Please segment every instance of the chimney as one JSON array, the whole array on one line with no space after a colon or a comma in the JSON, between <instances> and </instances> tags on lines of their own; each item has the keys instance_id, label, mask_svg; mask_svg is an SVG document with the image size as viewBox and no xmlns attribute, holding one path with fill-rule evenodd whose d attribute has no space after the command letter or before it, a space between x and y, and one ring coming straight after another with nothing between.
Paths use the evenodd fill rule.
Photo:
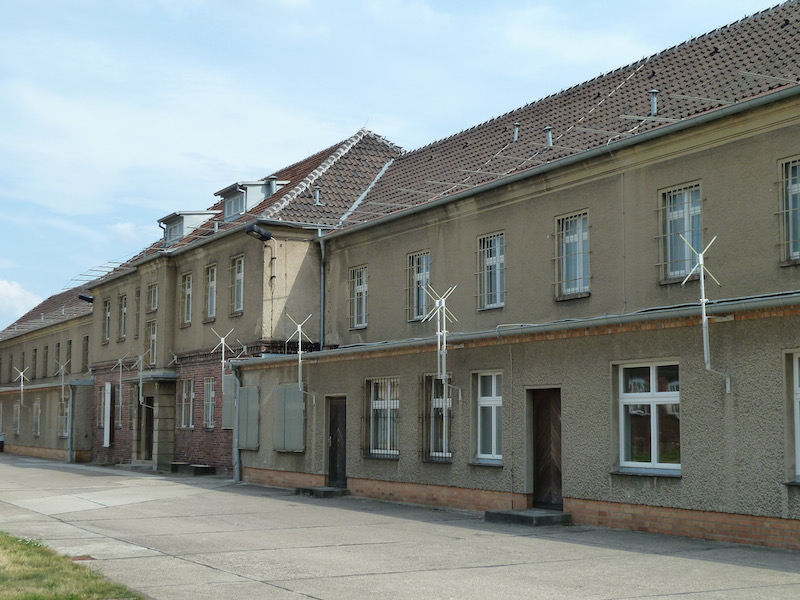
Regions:
<instances>
[{"instance_id":1,"label":"chimney","mask_svg":"<svg viewBox=\"0 0 800 600\"><path fill-rule=\"evenodd\" d=\"M514 122L513 138L512 143L518 141L519 131L520 127L520 123L516 122L515 124Z\"/></svg>"},{"instance_id":2,"label":"chimney","mask_svg":"<svg viewBox=\"0 0 800 600\"><path fill-rule=\"evenodd\" d=\"M650 97L651 109L650 116L657 116L657 101L659 90L654 89L650 91Z\"/></svg>"},{"instance_id":3,"label":"chimney","mask_svg":"<svg viewBox=\"0 0 800 600\"><path fill-rule=\"evenodd\" d=\"M320 200L320 186L316 185L315 187L314 185L314 204L317 206L321 206L323 205Z\"/></svg>"},{"instance_id":4,"label":"chimney","mask_svg":"<svg viewBox=\"0 0 800 600\"><path fill-rule=\"evenodd\" d=\"M548 126L544 127L544 129L546 137L546 145L551 147L553 145L552 134L552 127Z\"/></svg>"}]
</instances>

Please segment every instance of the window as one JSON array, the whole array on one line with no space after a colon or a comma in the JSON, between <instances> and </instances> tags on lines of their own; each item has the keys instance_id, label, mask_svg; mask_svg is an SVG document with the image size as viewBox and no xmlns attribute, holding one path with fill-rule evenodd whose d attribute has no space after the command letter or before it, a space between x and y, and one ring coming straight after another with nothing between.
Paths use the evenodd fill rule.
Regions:
<instances>
[{"instance_id":1,"label":"window","mask_svg":"<svg viewBox=\"0 0 800 600\"><path fill-rule=\"evenodd\" d=\"M797 481L800 481L800 353L793 354L793 393L794 431L795 461L795 476Z\"/></svg>"},{"instance_id":2,"label":"window","mask_svg":"<svg viewBox=\"0 0 800 600\"><path fill-rule=\"evenodd\" d=\"M89 368L89 336L85 335L82 339L82 352L81 371L84 373L88 372Z\"/></svg>"},{"instance_id":3,"label":"window","mask_svg":"<svg viewBox=\"0 0 800 600\"><path fill-rule=\"evenodd\" d=\"M55 361L56 375L61 375L63 372L63 366L61 362L61 354L60 350L61 346L60 342L56 342L54 351L55 355Z\"/></svg>"},{"instance_id":4,"label":"window","mask_svg":"<svg viewBox=\"0 0 800 600\"><path fill-rule=\"evenodd\" d=\"M781 235L782 261L793 261L800 260L800 159L782 163L781 206Z\"/></svg>"},{"instance_id":5,"label":"window","mask_svg":"<svg viewBox=\"0 0 800 600\"><path fill-rule=\"evenodd\" d=\"M587 294L589 290L589 259L588 236L588 214L584 213L573 215L557 219L556 228L557 255L556 259L557 281L557 297L564 297L579 294Z\"/></svg>"},{"instance_id":6,"label":"window","mask_svg":"<svg viewBox=\"0 0 800 600\"><path fill-rule=\"evenodd\" d=\"M39 437L41 429L41 400L37 400L33 402L32 413L32 433L34 437Z\"/></svg>"},{"instance_id":7,"label":"window","mask_svg":"<svg viewBox=\"0 0 800 600\"><path fill-rule=\"evenodd\" d=\"M110 338L111 307L111 300L104 300L103 305L103 325L102 338L104 343L108 342Z\"/></svg>"},{"instance_id":8,"label":"window","mask_svg":"<svg viewBox=\"0 0 800 600\"><path fill-rule=\"evenodd\" d=\"M204 379L204 409L203 426L207 429L213 429L215 425L214 413L215 403L215 380L212 376Z\"/></svg>"},{"instance_id":9,"label":"window","mask_svg":"<svg viewBox=\"0 0 800 600\"><path fill-rule=\"evenodd\" d=\"M701 209L700 184L694 184L662 192L662 228L663 242L662 246L663 274L663 279L667 280L686 277L695 265L697 260L696 256L689 247L686 242L690 243L698 252L702 250Z\"/></svg>"},{"instance_id":10,"label":"window","mask_svg":"<svg viewBox=\"0 0 800 600\"><path fill-rule=\"evenodd\" d=\"M183 325L187 325L191 323L192 295L192 274L190 273L182 274L180 286L180 323Z\"/></svg>"},{"instance_id":11,"label":"window","mask_svg":"<svg viewBox=\"0 0 800 600\"><path fill-rule=\"evenodd\" d=\"M407 268L408 273L407 280L408 297L407 302L408 320L410 321L423 319L428 314L428 296L427 291L430 281L430 256L429 251L408 255Z\"/></svg>"},{"instance_id":12,"label":"window","mask_svg":"<svg viewBox=\"0 0 800 600\"><path fill-rule=\"evenodd\" d=\"M57 434L59 438L67 438L69 434L69 430L68 401L66 399L59 400L58 407L58 413Z\"/></svg>"},{"instance_id":13,"label":"window","mask_svg":"<svg viewBox=\"0 0 800 600\"><path fill-rule=\"evenodd\" d=\"M349 325L350 329L362 328L367 326L367 266L365 265L349 269Z\"/></svg>"},{"instance_id":14,"label":"window","mask_svg":"<svg viewBox=\"0 0 800 600\"><path fill-rule=\"evenodd\" d=\"M158 304L158 283L150 283L147 288L147 311L153 311L157 310Z\"/></svg>"},{"instance_id":15,"label":"window","mask_svg":"<svg viewBox=\"0 0 800 600\"><path fill-rule=\"evenodd\" d=\"M244 194L242 193L225 200L224 207L224 220L227 221L234 219L244 212Z\"/></svg>"},{"instance_id":16,"label":"window","mask_svg":"<svg viewBox=\"0 0 800 600\"><path fill-rule=\"evenodd\" d=\"M126 336L127 320L127 295L120 295L118 299L118 339L124 340Z\"/></svg>"},{"instance_id":17,"label":"window","mask_svg":"<svg viewBox=\"0 0 800 600\"><path fill-rule=\"evenodd\" d=\"M678 364L638 364L621 366L619 370L620 466L668 469L680 469L680 436L679 369Z\"/></svg>"},{"instance_id":18,"label":"window","mask_svg":"<svg viewBox=\"0 0 800 600\"><path fill-rule=\"evenodd\" d=\"M398 425L399 415L399 379L394 377L367 379L367 409L366 414L368 435L367 435L369 455L379 457L396 457L399 453Z\"/></svg>"},{"instance_id":19,"label":"window","mask_svg":"<svg viewBox=\"0 0 800 600\"><path fill-rule=\"evenodd\" d=\"M7 374L7 378L8 382L12 382L13 380L13 354L9 354L8 361Z\"/></svg>"},{"instance_id":20,"label":"window","mask_svg":"<svg viewBox=\"0 0 800 600\"><path fill-rule=\"evenodd\" d=\"M449 380L447 385L443 385L442 380L433 375L426 375L423 380L424 390L423 390L425 406L423 423L424 431L424 456L430 460L449 460L451 456L450 440L451 412L452 404L450 395Z\"/></svg>"},{"instance_id":21,"label":"window","mask_svg":"<svg viewBox=\"0 0 800 600\"><path fill-rule=\"evenodd\" d=\"M502 373L480 373L477 377L477 459L502 460Z\"/></svg>"},{"instance_id":22,"label":"window","mask_svg":"<svg viewBox=\"0 0 800 600\"><path fill-rule=\"evenodd\" d=\"M168 245L180 239L183 235L183 223L182 218L170 224L166 225L165 232L165 241Z\"/></svg>"},{"instance_id":23,"label":"window","mask_svg":"<svg viewBox=\"0 0 800 600\"><path fill-rule=\"evenodd\" d=\"M72 366L71 362L72 358L72 340L67 340L66 345L66 353L64 367L64 371L67 375L72 372Z\"/></svg>"},{"instance_id":24,"label":"window","mask_svg":"<svg viewBox=\"0 0 800 600\"><path fill-rule=\"evenodd\" d=\"M477 276L478 282L478 289L477 296L479 309L486 309L503 307L505 298L504 263L504 233L496 233L478 238L478 272Z\"/></svg>"},{"instance_id":25,"label":"window","mask_svg":"<svg viewBox=\"0 0 800 600\"><path fill-rule=\"evenodd\" d=\"M16 402L13 406L12 423L12 430L15 435L19 435L20 431L20 403Z\"/></svg>"},{"instance_id":26,"label":"window","mask_svg":"<svg viewBox=\"0 0 800 600\"><path fill-rule=\"evenodd\" d=\"M141 302L141 289L137 287L134 292L134 334L134 338L138 338L139 334L140 326Z\"/></svg>"},{"instance_id":27,"label":"window","mask_svg":"<svg viewBox=\"0 0 800 600\"><path fill-rule=\"evenodd\" d=\"M38 350L35 347L32 352L31 373L30 379L37 379Z\"/></svg>"},{"instance_id":28,"label":"window","mask_svg":"<svg viewBox=\"0 0 800 600\"><path fill-rule=\"evenodd\" d=\"M49 348L46 344L43 348L42 365L42 377L47 377L49 370L48 366L49 360Z\"/></svg>"},{"instance_id":29,"label":"window","mask_svg":"<svg viewBox=\"0 0 800 600\"><path fill-rule=\"evenodd\" d=\"M115 386L117 391L115 400L114 405L113 415L114 421L114 425L115 429L122 429L123 419L122 411L123 405L123 389L121 385Z\"/></svg>"},{"instance_id":30,"label":"window","mask_svg":"<svg viewBox=\"0 0 800 600\"><path fill-rule=\"evenodd\" d=\"M179 401L179 427L184 428L193 428L193 412L194 398L193 379L189 379L180 381L179 392L180 396Z\"/></svg>"},{"instance_id":31,"label":"window","mask_svg":"<svg viewBox=\"0 0 800 600\"><path fill-rule=\"evenodd\" d=\"M157 324L155 320L151 320L146 323L146 351L149 356L149 365L156 365L157 335Z\"/></svg>"},{"instance_id":32,"label":"window","mask_svg":"<svg viewBox=\"0 0 800 600\"><path fill-rule=\"evenodd\" d=\"M215 319L216 309L217 268L216 265L211 265L206 267L205 273L204 292L204 300L205 320Z\"/></svg>"},{"instance_id":33,"label":"window","mask_svg":"<svg viewBox=\"0 0 800 600\"><path fill-rule=\"evenodd\" d=\"M230 307L230 314L243 313L244 272L244 256L238 256L231 259L230 268L230 297L229 301Z\"/></svg>"}]
</instances>

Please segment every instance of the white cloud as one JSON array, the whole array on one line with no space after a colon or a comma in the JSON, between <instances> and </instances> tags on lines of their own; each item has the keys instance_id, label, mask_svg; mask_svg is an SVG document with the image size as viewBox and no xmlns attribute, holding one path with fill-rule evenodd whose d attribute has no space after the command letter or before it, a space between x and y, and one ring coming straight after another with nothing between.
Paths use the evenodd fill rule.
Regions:
<instances>
[{"instance_id":1,"label":"white cloud","mask_svg":"<svg viewBox=\"0 0 800 600\"><path fill-rule=\"evenodd\" d=\"M24 289L22 285L17 282L13 281L0 280L0 323L9 324L41 302L42 298L35 294Z\"/></svg>"}]
</instances>

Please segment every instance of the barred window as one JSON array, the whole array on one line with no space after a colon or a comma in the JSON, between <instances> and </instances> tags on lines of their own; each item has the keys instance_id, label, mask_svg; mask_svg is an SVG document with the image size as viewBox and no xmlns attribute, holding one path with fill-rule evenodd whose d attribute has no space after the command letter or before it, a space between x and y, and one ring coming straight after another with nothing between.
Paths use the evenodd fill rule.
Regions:
<instances>
[{"instance_id":1,"label":"barred window","mask_svg":"<svg viewBox=\"0 0 800 600\"><path fill-rule=\"evenodd\" d=\"M420 320L426 316L428 311L428 296L426 291L430 281L430 256L429 252L419 252L408 256L407 263L407 318L409 321Z\"/></svg>"},{"instance_id":2,"label":"barred window","mask_svg":"<svg viewBox=\"0 0 800 600\"><path fill-rule=\"evenodd\" d=\"M216 314L216 299L217 277L217 269L216 265L211 265L206 267L205 273L204 292L204 310L206 319L214 319Z\"/></svg>"},{"instance_id":3,"label":"barred window","mask_svg":"<svg viewBox=\"0 0 800 600\"><path fill-rule=\"evenodd\" d=\"M365 428L365 448L367 456L378 457L396 457L399 453L398 421L399 417L399 379L394 377L367 379L366 387Z\"/></svg>"},{"instance_id":4,"label":"barred window","mask_svg":"<svg viewBox=\"0 0 800 600\"><path fill-rule=\"evenodd\" d=\"M49 346L45 345L43 348L42 365L42 377L47 377L49 372Z\"/></svg>"},{"instance_id":5,"label":"barred window","mask_svg":"<svg viewBox=\"0 0 800 600\"><path fill-rule=\"evenodd\" d=\"M477 263L478 268L477 277L477 293L478 309L498 308L504 306L505 292L505 266L504 262L505 250L503 233L495 233L478 238Z\"/></svg>"},{"instance_id":6,"label":"barred window","mask_svg":"<svg viewBox=\"0 0 800 600\"><path fill-rule=\"evenodd\" d=\"M123 400L123 389L121 385L115 386L117 391L113 409L114 427L116 429L122 429L123 415L122 416Z\"/></svg>"},{"instance_id":7,"label":"barred window","mask_svg":"<svg viewBox=\"0 0 800 600\"><path fill-rule=\"evenodd\" d=\"M126 338L127 320L127 295L120 295L118 299L118 339L122 340Z\"/></svg>"},{"instance_id":8,"label":"barred window","mask_svg":"<svg viewBox=\"0 0 800 600\"><path fill-rule=\"evenodd\" d=\"M71 365L72 357L72 339L66 341L66 353L64 366L65 366L64 373L68 374L72 372L72 363Z\"/></svg>"},{"instance_id":9,"label":"barred window","mask_svg":"<svg viewBox=\"0 0 800 600\"><path fill-rule=\"evenodd\" d=\"M137 287L134 292L134 330L133 334L136 339L139 335L140 325L141 301L141 289Z\"/></svg>"},{"instance_id":10,"label":"barred window","mask_svg":"<svg viewBox=\"0 0 800 600\"><path fill-rule=\"evenodd\" d=\"M662 279L667 280L685 277L697 263L697 257L685 242L688 242L699 252L702 248L701 209L701 195L700 184L693 184L665 191L661 193L662 271Z\"/></svg>"},{"instance_id":11,"label":"barred window","mask_svg":"<svg viewBox=\"0 0 800 600\"><path fill-rule=\"evenodd\" d=\"M178 387L179 401L179 427L184 428L193 428L193 422L194 388L194 383L193 379L186 379L181 381Z\"/></svg>"},{"instance_id":12,"label":"barred window","mask_svg":"<svg viewBox=\"0 0 800 600\"><path fill-rule=\"evenodd\" d=\"M589 258L588 213L584 212L556 219L556 267L557 279L556 284L556 297L563 297L578 294L585 294L589 292Z\"/></svg>"},{"instance_id":13,"label":"barred window","mask_svg":"<svg viewBox=\"0 0 800 600\"><path fill-rule=\"evenodd\" d=\"M82 341L82 353L81 370L84 374L89 370L89 335L84 335ZM47 351L47 347L45 347L45 361L46 359Z\"/></svg>"},{"instance_id":14,"label":"barred window","mask_svg":"<svg viewBox=\"0 0 800 600\"><path fill-rule=\"evenodd\" d=\"M59 438L67 438L69 435L69 426L68 403L67 399L65 398L58 401L58 411L57 434Z\"/></svg>"},{"instance_id":15,"label":"barred window","mask_svg":"<svg viewBox=\"0 0 800 600\"><path fill-rule=\"evenodd\" d=\"M108 342L110 338L111 310L111 300L104 300L103 305L103 328L102 330L103 342Z\"/></svg>"},{"instance_id":16,"label":"barred window","mask_svg":"<svg viewBox=\"0 0 800 600\"><path fill-rule=\"evenodd\" d=\"M215 426L214 412L215 406L215 377L210 377L204 379L204 413L203 426L207 429L213 429Z\"/></svg>"},{"instance_id":17,"label":"barred window","mask_svg":"<svg viewBox=\"0 0 800 600\"><path fill-rule=\"evenodd\" d=\"M34 437L39 437L41 430L41 400L37 400L33 402L32 413L32 433Z\"/></svg>"},{"instance_id":18,"label":"barred window","mask_svg":"<svg viewBox=\"0 0 800 600\"><path fill-rule=\"evenodd\" d=\"M30 379L37 379L38 350L35 347L32 352L31 375Z\"/></svg>"},{"instance_id":19,"label":"barred window","mask_svg":"<svg viewBox=\"0 0 800 600\"><path fill-rule=\"evenodd\" d=\"M782 164L781 200L780 213L782 260L787 261L800 260L800 160L795 160Z\"/></svg>"},{"instance_id":20,"label":"barred window","mask_svg":"<svg viewBox=\"0 0 800 600\"><path fill-rule=\"evenodd\" d=\"M423 379L423 396L424 404L422 424L423 434L423 454L426 460L443 461L449 461L451 457L451 428L452 404L448 377L448 385L444 385L443 381L434 375L426 375Z\"/></svg>"},{"instance_id":21,"label":"barred window","mask_svg":"<svg viewBox=\"0 0 800 600\"><path fill-rule=\"evenodd\" d=\"M367 327L367 266L363 265L349 269L349 325L350 329Z\"/></svg>"},{"instance_id":22,"label":"barred window","mask_svg":"<svg viewBox=\"0 0 800 600\"><path fill-rule=\"evenodd\" d=\"M20 431L20 403L15 403L13 407L12 422L12 430L15 435L19 435Z\"/></svg>"}]
</instances>

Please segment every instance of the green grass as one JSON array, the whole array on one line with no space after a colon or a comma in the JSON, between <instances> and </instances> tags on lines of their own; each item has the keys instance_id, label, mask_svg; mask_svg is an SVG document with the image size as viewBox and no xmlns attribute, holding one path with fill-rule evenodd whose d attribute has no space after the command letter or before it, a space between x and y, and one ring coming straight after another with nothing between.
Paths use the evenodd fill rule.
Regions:
<instances>
[{"instance_id":1,"label":"green grass","mask_svg":"<svg viewBox=\"0 0 800 600\"><path fill-rule=\"evenodd\" d=\"M142 600L141 596L118 584L110 582L101 576L63 556L59 556L36 540L16 538L0 532L0 600L107 600L111 599Z\"/></svg>"}]
</instances>

